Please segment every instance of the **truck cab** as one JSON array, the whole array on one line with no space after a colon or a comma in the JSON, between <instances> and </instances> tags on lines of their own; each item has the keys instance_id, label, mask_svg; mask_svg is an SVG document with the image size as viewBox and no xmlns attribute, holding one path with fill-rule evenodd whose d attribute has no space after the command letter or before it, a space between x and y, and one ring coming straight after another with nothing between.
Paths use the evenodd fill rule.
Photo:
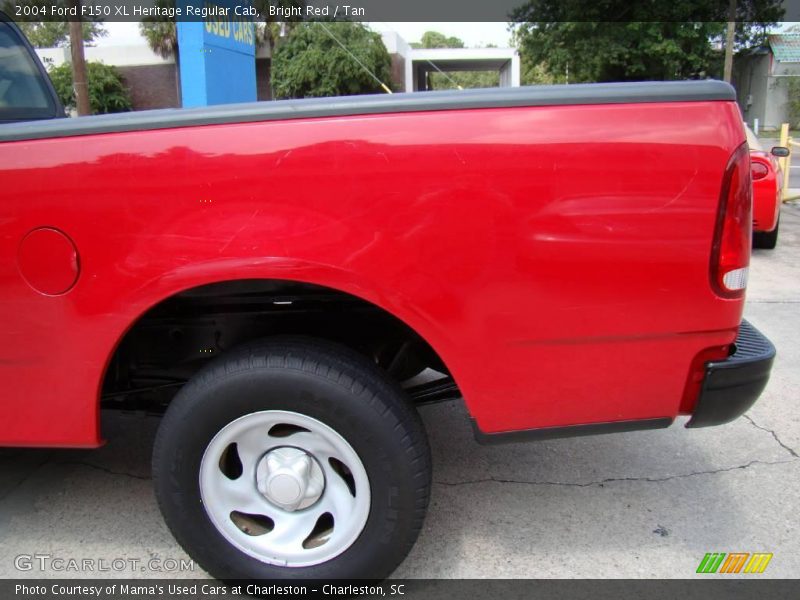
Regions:
<instances>
[{"instance_id":1,"label":"truck cab","mask_svg":"<svg viewBox=\"0 0 800 600\"><path fill-rule=\"evenodd\" d=\"M45 69L32 47L18 28L4 13L0 12L0 124L15 122L61 118L66 117L65 112Z\"/></svg>"}]
</instances>

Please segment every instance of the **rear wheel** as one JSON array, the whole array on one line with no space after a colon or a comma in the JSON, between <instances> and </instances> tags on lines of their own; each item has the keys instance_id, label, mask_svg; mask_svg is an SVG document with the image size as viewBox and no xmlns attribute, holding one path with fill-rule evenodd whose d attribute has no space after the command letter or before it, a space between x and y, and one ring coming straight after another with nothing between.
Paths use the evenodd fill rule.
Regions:
<instances>
[{"instance_id":1,"label":"rear wheel","mask_svg":"<svg viewBox=\"0 0 800 600\"><path fill-rule=\"evenodd\" d=\"M776 246L778 237L779 225L779 218L773 231L767 232L754 232L753 237L753 245L755 248L766 249L774 249Z\"/></svg>"},{"instance_id":2,"label":"rear wheel","mask_svg":"<svg viewBox=\"0 0 800 600\"><path fill-rule=\"evenodd\" d=\"M420 530L428 501L430 482L429 449L420 420L403 393L369 360L343 347L311 340L293 339L261 342L235 351L212 362L184 386L167 411L159 429L154 450L153 469L156 494L166 522L181 545L209 574L222 579L292 578L382 578L388 576L409 552Z\"/></svg>"}]
</instances>

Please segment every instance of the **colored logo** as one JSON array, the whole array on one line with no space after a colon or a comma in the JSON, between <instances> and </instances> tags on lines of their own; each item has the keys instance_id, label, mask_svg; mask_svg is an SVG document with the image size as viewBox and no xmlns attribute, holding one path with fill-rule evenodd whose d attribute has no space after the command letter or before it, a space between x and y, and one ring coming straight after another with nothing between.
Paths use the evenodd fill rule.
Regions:
<instances>
[{"instance_id":1,"label":"colored logo","mask_svg":"<svg viewBox=\"0 0 800 600\"><path fill-rule=\"evenodd\" d=\"M706 553L696 570L697 573L708 574L716 573L723 574L732 574L745 573L750 574L763 573L767 567L773 556L773 553Z\"/></svg>"}]
</instances>

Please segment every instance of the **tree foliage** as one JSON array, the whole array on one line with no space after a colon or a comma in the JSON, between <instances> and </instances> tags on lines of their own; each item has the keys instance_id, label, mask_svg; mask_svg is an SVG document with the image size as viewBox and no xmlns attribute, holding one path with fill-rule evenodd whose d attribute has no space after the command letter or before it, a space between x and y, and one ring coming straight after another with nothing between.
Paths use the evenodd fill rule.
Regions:
<instances>
[{"instance_id":1,"label":"tree foliage","mask_svg":"<svg viewBox=\"0 0 800 600\"><path fill-rule=\"evenodd\" d=\"M536 62L524 52L520 57L520 82L522 86L535 85L543 85L565 83L566 80L563 74L554 73L549 70L546 63L542 62Z\"/></svg>"},{"instance_id":2,"label":"tree foliage","mask_svg":"<svg viewBox=\"0 0 800 600\"><path fill-rule=\"evenodd\" d=\"M42 21L36 19L47 18L54 7L65 8L70 6L69 0L0 0L0 9L12 18L33 46L39 48L65 46L69 45L69 21ZM99 21L88 18L84 18L82 26L84 42L89 44L98 38L107 35L107 32ZM17 7L28 15L17 15Z\"/></svg>"},{"instance_id":3,"label":"tree foliage","mask_svg":"<svg viewBox=\"0 0 800 600\"><path fill-rule=\"evenodd\" d=\"M272 87L274 98L293 98L350 95L382 92L380 82L390 85L391 60L380 36L360 23L346 22L305 22L297 25L289 35L285 42L276 49L272 61Z\"/></svg>"},{"instance_id":4,"label":"tree foliage","mask_svg":"<svg viewBox=\"0 0 800 600\"><path fill-rule=\"evenodd\" d=\"M589 4L578 0L531 0L512 13L515 39L522 56L531 65L543 64L552 76L563 80L569 72L569 81L616 81L700 78L720 75L722 67L721 45L724 38L729 0L705 0L702 4L692 0L674 0L662 3L647 2L635 3L628 0L597 0ZM738 0L736 45L739 49L763 43L768 28L784 15L780 0Z\"/></svg>"},{"instance_id":5,"label":"tree foliage","mask_svg":"<svg viewBox=\"0 0 800 600\"><path fill-rule=\"evenodd\" d=\"M151 50L163 58L177 57L178 53L178 47L177 26L175 20L143 20L139 25L139 29L141 34L145 39Z\"/></svg>"},{"instance_id":6,"label":"tree foliage","mask_svg":"<svg viewBox=\"0 0 800 600\"><path fill-rule=\"evenodd\" d=\"M412 43L411 46L417 48L424 48L428 49L437 48L464 48L465 46L464 42L459 38L454 36L448 36L436 31L426 31L423 35L419 43Z\"/></svg>"},{"instance_id":7,"label":"tree foliage","mask_svg":"<svg viewBox=\"0 0 800 600\"><path fill-rule=\"evenodd\" d=\"M16 23L32 45L38 48L61 47L69 45L69 23L65 21L20 21ZM90 21L83 21L82 26L83 41L90 44L98 38L106 36L107 32L101 23Z\"/></svg>"},{"instance_id":8,"label":"tree foliage","mask_svg":"<svg viewBox=\"0 0 800 600\"><path fill-rule=\"evenodd\" d=\"M92 114L100 114L129 111L132 107L130 94L119 71L113 66L97 62L86 62L90 105ZM72 67L70 63L64 63L58 66L50 67L49 74L60 100L65 107L75 108L75 100Z\"/></svg>"},{"instance_id":9,"label":"tree foliage","mask_svg":"<svg viewBox=\"0 0 800 600\"><path fill-rule=\"evenodd\" d=\"M800 76L794 76L785 78L787 87L787 105L789 118L792 128L797 127L800 122Z\"/></svg>"},{"instance_id":10,"label":"tree foliage","mask_svg":"<svg viewBox=\"0 0 800 600\"><path fill-rule=\"evenodd\" d=\"M558 79L573 82L683 79L704 77L715 74L721 65L720 56L708 39L722 31L719 23L632 22L628 23L580 22L537 23L536 25L519 29L520 53L532 64L545 64L548 71Z\"/></svg>"}]
</instances>

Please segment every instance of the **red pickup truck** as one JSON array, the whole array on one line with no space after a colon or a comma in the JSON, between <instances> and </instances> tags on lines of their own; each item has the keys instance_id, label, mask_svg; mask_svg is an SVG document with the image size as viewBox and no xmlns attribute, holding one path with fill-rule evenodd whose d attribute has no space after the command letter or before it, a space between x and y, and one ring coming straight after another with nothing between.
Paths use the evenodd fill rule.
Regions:
<instances>
[{"instance_id":1,"label":"red pickup truck","mask_svg":"<svg viewBox=\"0 0 800 600\"><path fill-rule=\"evenodd\" d=\"M750 157L732 87L716 81L582 85L302 100L4 124L0 128L0 360L0 445L96 448L104 443L99 418L102 407L164 411L153 454L154 488L167 524L186 551L214 576L225 578L384 577L405 557L420 531L429 496L432 462L416 404L462 396L482 443L667 427L680 415L689 415L688 428L724 423L741 415L756 399L768 380L775 348L742 318L751 242Z\"/></svg>"}]
</instances>

